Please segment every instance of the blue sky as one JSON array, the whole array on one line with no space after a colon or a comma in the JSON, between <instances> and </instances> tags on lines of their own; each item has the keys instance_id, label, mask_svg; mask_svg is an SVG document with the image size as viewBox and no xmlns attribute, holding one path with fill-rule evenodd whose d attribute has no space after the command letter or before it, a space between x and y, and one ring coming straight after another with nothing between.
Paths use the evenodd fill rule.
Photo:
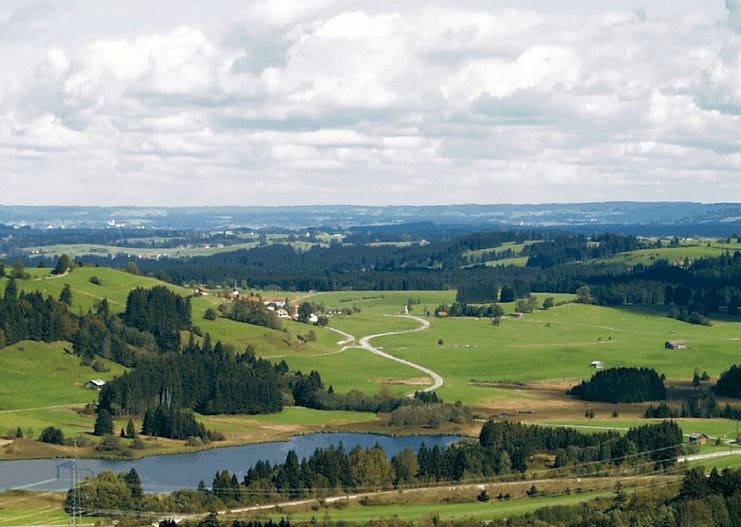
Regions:
<instances>
[{"instance_id":1,"label":"blue sky","mask_svg":"<svg viewBox=\"0 0 741 527\"><path fill-rule=\"evenodd\" d=\"M274 205L320 203L402 204L641 200L741 201L741 0L665 1L590 0L410 1L295 0L261 2L223 1L66 0L33 2L1 0L0 15L0 204Z\"/></svg>"}]
</instances>

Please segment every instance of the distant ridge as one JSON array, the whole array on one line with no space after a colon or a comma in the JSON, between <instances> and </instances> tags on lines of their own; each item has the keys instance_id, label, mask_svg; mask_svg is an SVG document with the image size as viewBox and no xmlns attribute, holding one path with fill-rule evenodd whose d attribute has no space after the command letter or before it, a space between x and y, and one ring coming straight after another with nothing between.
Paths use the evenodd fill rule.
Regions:
<instances>
[{"instance_id":1,"label":"distant ridge","mask_svg":"<svg viewBox=\"0 0 741 527\"><path fill-rule=\"evenodd\" d=\"M325 205L279 206L148 207L22 206L0 205L0 224L41 228L96 228L125 226L129 227L202 230L244 227L257 229L271 227L294 229L323 226L339 229L360 226L416 223L455 226L543 228L547 227L663 226L700 227L705 230L712 225L723 231L741 230L741 203L645 202L616 201L606 202L530 204L473 204L406 206Z\"/></svg>"}]
</instances>

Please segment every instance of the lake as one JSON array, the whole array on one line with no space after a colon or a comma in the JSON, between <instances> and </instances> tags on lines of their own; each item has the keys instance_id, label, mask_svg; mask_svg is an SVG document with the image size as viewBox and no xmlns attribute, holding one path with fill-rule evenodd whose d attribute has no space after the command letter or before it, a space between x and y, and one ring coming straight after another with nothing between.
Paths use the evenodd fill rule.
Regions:
<instances>
[{"instance_id":1,"label":"lake","mask_svg":"<svg viewBox=\"0 0 741 527\"><path fill-rule=\"evenodd\" d=\"M135 468L140 476L144 490L148 492L167 492L182 488L195 488L202 479L209 488L216 471L225 469L237 474L239 480L258 460L267 460L274 464L284 462L287 452L294 450L300 459L311 455L315 449L342 443L347 451L356 446L370 447L379 442L389 457L408 447L416 451L422 444L445 446L461 438L457 436L443 435L409 436L391 436L356 433L316 433L296 436L288 440L212 449L191 453L149 456L141 459L123 460L79 459L79 469L81 478L107 470L119 472ZM72 460L57 458L0 462L0 489L21 488L36 490L62 490L70 488Z\"/></svg>"}]
</instances>

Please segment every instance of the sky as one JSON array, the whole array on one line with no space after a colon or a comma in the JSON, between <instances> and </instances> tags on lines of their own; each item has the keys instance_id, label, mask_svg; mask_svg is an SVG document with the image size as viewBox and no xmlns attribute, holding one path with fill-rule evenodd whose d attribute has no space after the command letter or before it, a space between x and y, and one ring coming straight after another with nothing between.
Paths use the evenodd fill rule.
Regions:
<instances>
[{"instance_id":1,"label":"sky","mask_svg":"<svg viewBox=\"0 0 741 527\"><path fill-rule=\"evenodd\" d=\"M152 0L0 0L0 204L185 206L218 205L522 203L603 201L607 200L741 202L741 0L455 0L274 0L270 1Z\"/></svg>"}]
</instances>

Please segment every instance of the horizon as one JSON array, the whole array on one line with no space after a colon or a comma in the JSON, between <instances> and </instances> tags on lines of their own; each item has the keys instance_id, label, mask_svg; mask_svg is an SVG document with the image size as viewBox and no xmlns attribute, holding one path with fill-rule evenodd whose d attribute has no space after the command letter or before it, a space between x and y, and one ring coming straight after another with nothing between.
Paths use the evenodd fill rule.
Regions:
<instances>
[{"instance_id":1,"label":"horizon","mask_svg":"<svg viewBox=\"0 0 741 527\"><path fill-rule=\"evenodd\" d=\"M401 207L422 208L445 207L520 207L562 205L594 205L627 204L649 205L653 204L670 205L679 205L683 204L707 206L717 206L728 205L737 206L741 205L741 201L720 201L708 202L688 200L626 200L582 201L553 201L531 202L459 202L422 204L416 203L379 204L345 203L314 203L292 204L271 204L267 205L247 204L187 205L144 205L123 203L119 204L102 205L90 204L69 204L53 205L9 203L0 203L0 208L115 208L138 209L195 209L218 208L305 208L316 207L339 208L344 207L367 208L396 208Z\"/></svg>"},{"instance_id":2,"label":"horizon","mask_svg":"<svg viewBox=\"0 0 741 527\"><path fill-rule=\"evenodd\" d=\"M624 201L726 203L740 202L741 130L741 0L713 0L708 2L615 0L601 3L573 0L554 5L543 0L396 2L363 0L195 1L184 11L173 1L95 2L7 0L0 9L0 170L3 199L18 205L178 206L306 206L325 205L390 206L505 203L518 204Z\"/></svg>"}]
</instances>

